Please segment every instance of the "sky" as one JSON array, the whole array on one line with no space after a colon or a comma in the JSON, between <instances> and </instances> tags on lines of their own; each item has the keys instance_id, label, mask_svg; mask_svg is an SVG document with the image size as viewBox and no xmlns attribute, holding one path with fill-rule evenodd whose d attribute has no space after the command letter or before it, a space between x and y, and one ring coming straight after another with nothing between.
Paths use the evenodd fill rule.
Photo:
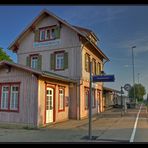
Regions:
<instances>
[{"instance_id":1,"label":"sky","mask_svg":"<svg viewBox=\"0 0 148 148\"><path fill-rule=\"evenodd\" d=\"M91 29L97 36L100 40L98 44L99 48L103 51L110 60L110 61L105 64L105 68L104 70L106 74L115 74L115 82L105 82L104 85L118 90L127 83L133 85L132 56L132 46L137 46L134 49L135 73L135 83L138 83L138 72L139 74L139 82L146 87L146 93L148 93L148 37L148 5L144 6L140 5L93 5L81 5L77 6L71 5L44 5L38 6L32 5L28 6L16 6L0 6L0 45L11 58L16 62L17 60L16 54L11 52L8 47L11 43L39 13L43 9L47 9L68 22L73 25L77 25Z\"/></svg>"}]
</instances>

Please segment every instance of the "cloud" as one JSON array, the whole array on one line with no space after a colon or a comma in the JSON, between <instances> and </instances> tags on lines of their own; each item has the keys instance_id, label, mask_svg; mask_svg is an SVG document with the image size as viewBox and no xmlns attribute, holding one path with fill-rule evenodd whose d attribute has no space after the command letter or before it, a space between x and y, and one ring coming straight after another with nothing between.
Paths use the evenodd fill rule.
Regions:
<instances>
[{"instance_id":1,"label":"cloud","mask_svg":"<svg viewBox=\"0 0 148 148\"><path fill-rule=\"evenodd\" d=\"M117 49L123 49L123 50L127 49L129 55L130 54L131 54L130 48L131 50L132 46L136 46L136 48L134 48L134 52L135 56L140 53L148 52L148 34L147 32L143 33L143 31L140 32L139 30L139 33L135 34L133 38L131 39L128 35L125 39L115 43L116 42L112 43L112 45L111 46Z\"/></svg>"},{"instance_id":2,"label":"cloud","mask_svg":"<svg viewBox=\"0 0 148 148\"><path fill-rule=\"evenodd\" d=\"M62 11L62 15L61 13L60 16L65 18L68 21L75 24L82 24L86 25L86 24L90 26L96 24L100 23L104 23L106 22L108 23L113 20L118 19L120 18L120 14L125 12L127 8L125 7L106 6L74 6L72 7L65 7L65 11Z\"/></svg>"}]
</instances>

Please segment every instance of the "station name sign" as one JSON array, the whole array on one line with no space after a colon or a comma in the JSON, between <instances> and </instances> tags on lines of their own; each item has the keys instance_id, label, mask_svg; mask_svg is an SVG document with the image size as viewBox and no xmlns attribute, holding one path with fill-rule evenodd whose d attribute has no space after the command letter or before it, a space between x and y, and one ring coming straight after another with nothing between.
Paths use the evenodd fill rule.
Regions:
<instances>
[{"instance_id":1,"label":"station name sign","mask_svg":"<svg viewBox=\"0 0 148 148\"><path fill-rule=\"evenodd\" d=\"M114 75L96 75L94 76L93 77L93 82L114 82L115 80L115 79Z\"/></svg>"}]
</instances>

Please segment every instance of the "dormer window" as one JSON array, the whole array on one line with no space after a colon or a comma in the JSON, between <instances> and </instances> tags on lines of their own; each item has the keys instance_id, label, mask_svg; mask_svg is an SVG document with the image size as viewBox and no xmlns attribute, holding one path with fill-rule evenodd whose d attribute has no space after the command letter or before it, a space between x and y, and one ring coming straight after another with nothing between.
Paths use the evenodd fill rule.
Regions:
<instances>
[{"instance_id":1,"label":"dormer window","mask_svg":"<svg viewBox=\"0 0 148 148\"><path fill-rule=\"evenodd\" d=\"M60 36L59 31L60 31L58 27L56 26L51 26L53 27L50 26L48 27L40 28L39 31L39 41L46 41L53 40L59 38L59 34Z\"/></svg>"},{"instance_id":2,"label":"dormer window","mask_svg":"<svg viewBox=\"0 0 148 148\"><path fill-rule=\"evenodd\" d=\"M40 30L40 41L44 41L45 39L45 30Z\"/></svg>"}]
</instances>

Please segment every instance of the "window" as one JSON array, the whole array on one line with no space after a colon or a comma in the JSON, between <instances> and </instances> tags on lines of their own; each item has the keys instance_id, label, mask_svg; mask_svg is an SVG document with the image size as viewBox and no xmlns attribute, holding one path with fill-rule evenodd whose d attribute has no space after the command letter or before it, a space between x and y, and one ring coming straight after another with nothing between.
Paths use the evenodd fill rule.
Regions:
<instances>
[{"instance_id":1,"label":"window","mask_svg":"<svg viewBox=\"0 0 148 148\"><path fill-rule=\"evenodd\" d=\"M19 105L19 85L18 83L14 84L13 83L11 84L0 84L1 87L0 88L1 93L0 100L0 110L11 111L18 111Z\"/></svg>"},{"instance_id":2,"label":"window","mask_svg":"<svg viewBox=\"0 0 148 148\"><path fill-rule=\"evenodd\" d=\"M42 55L40 55L37 53L38 54L28 55L26 58L26 66L28 66L35 69L41 70L42 68Z\"/></svg>"},{"instance_id":3,"label":"window","mask_svg":"<svg viewBox=\"0 0 148 148\"><path fill-rule=\"evenodd\" d=\"M65 52L64 50L62 51L57 51L53 53L51 53L50 58L50 69L53 70L59 70L57 71L62 70L68 69L68 52Z\"/></svg>"},{"instance_id":4,"label":"window","mask_svg":"<svg viewBox=\"0 0 148 148\"><path fill-rule=\"evenodd\" d=\"M10 110L17 110L18 106L18 101L19 91L19 87L16 85L12 86L11 85L11 89L10 102Z\"/></svg>"},{"instance_id":5,"label":"window","mask_svg":"<svg viewBox=\"0 0 148 148\"><path fill-rule=\"evenodd\" d=\"M97 65L97 69L96 73L99 75L101 72L101 65L98 61Z\"/></svg>"},{"instance_id":6,"label":"window","mask_svg":"<svg viewBox=\"0 0 148 148\"><path fill-rule=\"evenodd\" d=\"M39 40L42 41L46 41L54 39L56 39L56 27L47 27L43 28L40 28L39 34L40 32L40 36Z\"/></svg>"},{"instance_id":7,"label":"window","mask_svg":"<svg viewBox=\"0 0 148 148\"><path fill-rule=\"evenodd\" d=\"M45 30L41 30L40 33L40 41L46 40L45 39Z\"/></svg>"},{"instance_id":8,"label":"window","mask_svg":"<svg viewBox=\"0 0 148 148\"><path fill-rule=\"evenodd\" d=\"M89 89L88 88L84 88L85 96L84 95L85 99L84 97L85 101L84 100L85 103L85 109L87 110L89 106L88 104L89 100Z\"/></svg>"},{"instance_id":9,"label":"window","mask_svg":"<svg viewBox=\"0 0 148 148\"><path fill-rule=\"evenodd\" d=\"M94 109L96 105L95 98L95 89L92 89L92 106Z\"/></svg>"},{"instance_id":10,"label":"window","mask_svg":"<svg viewBox=\"0 0 148 148\"><path fill-rule=\"evenodd\" d=\"M65 109L65 104L64 106L65 100L64 102L65 94L64 96L65 91L64 88L59 88L59 111L64 111Z\"/></svg>"},{"instance_id":11,"label":"window","mask_svg":"<svg viewBox=\"0 0 148 148\"><path fill-rule=\"evenodd\" d=\"M2 90L1 103L1 109L8 109L8 104L9 90L9 86L2 86Z\"/></svg>"},{"instance_id":12,"label":"window","mask_svg":"<svg viewBox=\"0 0 148 148\"><path fill-rule=\"evenodd\" d=\"M96 63L95 59L92 59L92 72L95 76L96 74Z\"/></svg>"},{"instance_id":13,"label":"window","mask_svg":"<svg viewBox=\"0 0 148 148\"><path fill-rule=\"evenodd\" d=\"M37 69L38 67L38 55L33 55L35 56L31 56L31 68Z\"/></svg>"},{"instance_id":14,"label":"window","mask_svg":"<svg viewBox=\"0 0 148 148\"><path fill-rule=\"evenodd\" d=\"M64 53L57 53L56 56L56 65L55 69L59 70L60 69L64 69Z\"/></svg>"},{"instance_id":15,"label":"window","mask_svg":"<svg viewBox=\"0 0 148 148\"><path fill-rule=\"evenodd\" d=\"M90 64L90 57L86 52L85 57L85 69L88 73L90 70L90 66L89 68Z\"/></svg>"}]
</instances>

